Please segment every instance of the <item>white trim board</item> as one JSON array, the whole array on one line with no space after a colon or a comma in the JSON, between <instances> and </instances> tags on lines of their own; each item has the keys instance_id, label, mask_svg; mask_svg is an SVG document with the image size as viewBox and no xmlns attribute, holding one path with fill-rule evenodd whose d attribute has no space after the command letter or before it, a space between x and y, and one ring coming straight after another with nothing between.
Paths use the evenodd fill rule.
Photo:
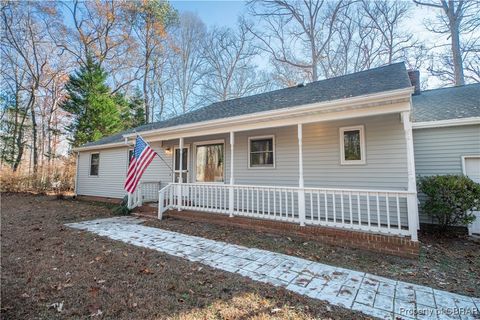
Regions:
<instances>
[{"instance_id":1,"label":"white trim board","mask_svg":"<svg viewBox=\"0 0 480 320\"><path fill-rule=\"evenodd\" d=\"M366 148L365 129L365 125L355 125L357 126L341 127L339 128L340 144L340 161L341 165L366 165ZM359 131L360 137L360 160L345 160L345 156L344 133L350 131Z\"/></svg>"},{"instance_id":2,"label":"white trim board","mask_svg":"<svg viewBox=\"0 0 480 320\"><path fill-rule=\"evenodd\" d=\"M468 125L473 125L480 124L480 117L472 117L468 118L450 119L445 120L441 120L421 122L413 122L412 125L413 129L414 129L437 128L455 126Z\"/></svg>"}]
</instances>

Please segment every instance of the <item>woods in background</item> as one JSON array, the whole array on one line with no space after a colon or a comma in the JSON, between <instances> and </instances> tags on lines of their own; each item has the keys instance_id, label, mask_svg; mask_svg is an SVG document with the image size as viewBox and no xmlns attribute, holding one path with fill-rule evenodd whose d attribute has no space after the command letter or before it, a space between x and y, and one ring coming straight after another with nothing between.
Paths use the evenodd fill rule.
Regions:
<instances>
[{"instance_id":1,"label":"woods in background","mask_svg":"<svg viewBox=\"0 0 480 320\"><path fill-rule=\"evenodd\" d=\"M65 163L73 163L68 155L71 146L78 146L138 125L170 118L217 101L241 97L274 89L351 73L394 62L405 61L410 68L424 68L443 85L457 85L480 81L480 0L447 1L439 0L391 1L387 0L369 1L365 0L309 1L257 0L245 2L245 13L234 26L207 26L196 14L178 11L166 0L98 1L17 2L1 1L2 38L1 43L0 152L1 168L32 175L43 183L59 172ZM436 12L436 17L413 29L408 26L408 20L416 10L427 7ZM422 41L414 31L420 28L425 32L442 35L443 40L432 45Z\"/></svg>"}]
</instances>

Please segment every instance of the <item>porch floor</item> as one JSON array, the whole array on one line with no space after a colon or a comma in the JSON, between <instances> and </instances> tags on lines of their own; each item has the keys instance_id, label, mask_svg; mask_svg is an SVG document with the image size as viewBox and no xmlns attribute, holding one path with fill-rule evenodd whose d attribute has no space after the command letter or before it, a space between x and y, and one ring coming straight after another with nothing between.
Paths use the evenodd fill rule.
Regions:
<instances>
[{"instance_id":1,"label":"porch floor","mask_svg":"<svg viewBox=\"0 0 480 320\"><path fill-rule=\"evenodd\" d=\"M340 268L274 252L240 246L146 226L142 225L143 220L131 217L116 217L68 224L69 227L88 231L104 237L155 250L196 262L229 272L236 273L260 282L282 287L299 294L326 301L332 304L359 311L371 316L388 319L431 318L436 316L448 317L453 310L462 310L462 319L475 319L480 307L480 299L469 297L414 284L376 276L371 274Z\"/></svg>"}]
</instances>

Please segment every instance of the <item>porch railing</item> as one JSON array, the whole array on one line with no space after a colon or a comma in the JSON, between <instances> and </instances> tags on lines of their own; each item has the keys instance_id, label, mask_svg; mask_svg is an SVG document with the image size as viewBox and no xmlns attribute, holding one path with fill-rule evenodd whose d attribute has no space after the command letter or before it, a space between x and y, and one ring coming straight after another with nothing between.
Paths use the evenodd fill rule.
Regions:
<instances>
[{"instance_id":1,"label":"porch railing","mask_svg":"<svg viewBox=\"0 0 480 320\"><path fill-rule=\"evenodd\" d=\"M128 208L131 209L141 206L147 202L154 202L158 201L158 194L161 188L160 189L161 184L160 181L141 181L133 194L128 194Z\"/></svg>"},{"instance_id":2,"label":"porch railing","mask_svg":"<svg viewBox=\"0 0 480 320\"><path fill-rule=\"evenodd\" d=\"M167 209L181 209L197 211L205 211L214 213L290 222L305 225L315 225L372 232L377 233L394 235L411 236L412 240L416 240L417 220L412 208L416 203L416 194L405 191L318 188L310 188L240 185L184 183L171 183L159 191L159 219Z\"/></svg>"}]
</instances>

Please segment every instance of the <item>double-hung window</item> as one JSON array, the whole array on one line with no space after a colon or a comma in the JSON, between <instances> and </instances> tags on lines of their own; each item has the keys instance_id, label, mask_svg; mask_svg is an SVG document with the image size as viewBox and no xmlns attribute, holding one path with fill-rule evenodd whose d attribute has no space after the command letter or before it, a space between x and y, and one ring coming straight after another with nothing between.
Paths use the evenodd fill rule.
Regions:
<instances>
[{"instance_id":1,"label":"double-hung window","mask_svg":"<svg viewBox=\"0 0 480 320\"><path fill-rule=\"evenodd\" d=\"M362 125L360 126L344 127L340 129L341 163L342 165L357 164L366 164L365 145L365 141L364 126Z\"/></svg>"},{"instance_id":2,"label":"double-hung window","mask_svg":"<svg viewBox=\"0 0 480 320\"><path fill-rule=\"evenodd\" d=\"M250 137L248 140L249 146L249 168L275 168L275 141L274 136L263 136L261 137Z\"/></svg>"}]
</instances>

